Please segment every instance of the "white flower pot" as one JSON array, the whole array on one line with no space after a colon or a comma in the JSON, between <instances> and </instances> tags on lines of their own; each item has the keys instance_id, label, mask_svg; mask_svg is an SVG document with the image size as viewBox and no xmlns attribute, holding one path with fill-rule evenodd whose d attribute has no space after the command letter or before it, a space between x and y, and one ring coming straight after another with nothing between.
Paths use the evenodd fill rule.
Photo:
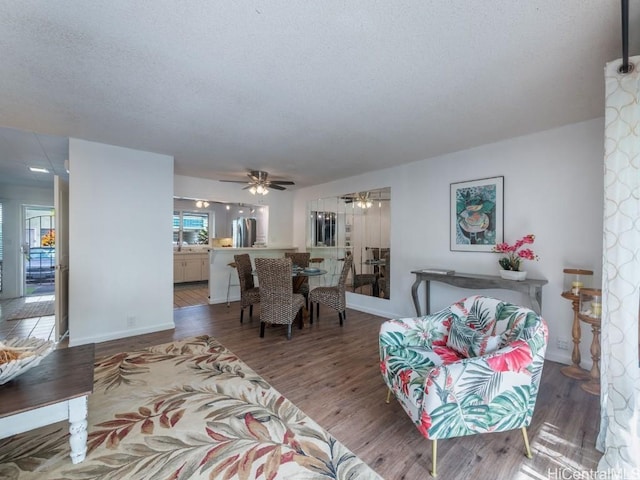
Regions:
<instances>
[{"instance_id":1,"label":"white flower pot","mask_svg":"<svg viewBox=\"0 0 640 480\"><path fill-rule=\"evenodd\" d=\"M525 280L526 278L527 273L528 272L524 271L499 270L500 276L504 279L519 281Z\"/></svg>"}]
</instances>

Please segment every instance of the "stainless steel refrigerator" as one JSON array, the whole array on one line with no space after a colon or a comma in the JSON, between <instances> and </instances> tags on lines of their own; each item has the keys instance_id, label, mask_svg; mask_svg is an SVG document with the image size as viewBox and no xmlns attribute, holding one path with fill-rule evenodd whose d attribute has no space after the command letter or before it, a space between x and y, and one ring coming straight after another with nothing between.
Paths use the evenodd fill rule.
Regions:
<instances>
[{"instance_id":1,"label":"stainless steel refrigerator","mask_svg":"<svg viewBox=\"0 0 640 480\"><path fill-rule=\"evenodd\" d=\"M233 247L252 247L256 241L256 218L249 218L239 217L233 221Z\"/></svg>"}]
</instances>

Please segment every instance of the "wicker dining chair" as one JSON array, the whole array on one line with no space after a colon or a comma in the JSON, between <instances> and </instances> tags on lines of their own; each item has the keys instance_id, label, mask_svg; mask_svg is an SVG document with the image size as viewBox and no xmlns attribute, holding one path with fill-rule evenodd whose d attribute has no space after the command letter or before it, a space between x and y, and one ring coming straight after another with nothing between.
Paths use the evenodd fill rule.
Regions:
<instances>
[{"instance_id":1,"label":"wicker dining chair","mask_svg":"<svg viewBox=\"0 0 640 480\"><path fill-rule=\"evenodd\" d=\"M370 273L356 273L356 267L353 263L351 268L352 272L352 291L355 292L357 288L368 285L371 285L372 290L375 289L377 282L378 274ZM349 257L353 258L352 254Z\"/></svg>"},{"instance_id":2,"label":"wicker dining chair","mask_svg":"<svg viewBox=\"0 0 640 480\"><path fill-rule=\"evenodd\" d=\"M383 298L388 299L390 298L391 280L390 273L391 275L390 266L390 254L388 251L383 257L385 262L382 266L380 276L378 279L378 284L379 290L382 294Z\"/></svg>"},{"instance_id":3,"label":"wicker dining chair","mask_svg":"<svg viewBox=\"0 0 640 480\"><path fill-rule=\"evenodd\" d=\"M325 260L323 257L311 257L309 260L309 265L314 267L319 268L321 267ZM320 282L324 287L326 285L325 280L325 276L327 275L324 275L317 277L317 282L319 286Z\"/></svg>"},{"instance_id":4,"label":"wicker dining chair","mask_svg":"<svg viewBox=\"0 0 640 480\"><path fill-rule=\"evenodd\" d=\"M285 258L291 258L293 265L303 268L309 267L310 261L310 252L285 252ZM308 308L309 282L309 278L305 277L296 293L302 294L305 298L305 304Z\"/></svg>"},{"instance_id":5,"label":"wicker dining chair","mask_svg":"<svg viewBox=\"0 0 640 480\"><path fill-rule=\"evenodd\" d=\"M260 288L260 299L261 307L260 318L261 322L260 331L260 337L264 337L266 323L287 325L287 339L291 339L293 321L298 317L300 330L303 326L302 309L305 305L305 300L302 294L294 294L292 290L292 276L293 272L291 258L256 258L255 262Z\"/></svg>"},{"instance_id":6,"label":"wicker dining chair","mask_svg":"<svg viewBox=\"0 0 640 480\"><path fill-rule=\"evenodd\" d=\"M249 315L251 319L253 315L253 305L260 302L260 289L255 287L252 270L251 260L249 254L236 254L234 258L238 274L240 286L241 304L240 322L243 322L244 309L249 306Z\"/></svg>"},{"instance_id":7,"label":"wicker dining chair","mask_svg":"<svg viewBox=\"0 0 640 480\"><path fill-rule=\"evenodd\" d=\"M380 248L378 247L365 247L365 252L370 252L371 254L371 259L369 260L372 260L376 262L380 260L381 256ZM373 272L374 274L378 274L380 269L378 264L374 263L373 268Z\"/></svg>"},{"instance_id":8,"label":"wicker dining chair","mask_svg":"<svg viewBox=\"0 0 640 480\"><path fill-rule=\"evenodd\" d=\"M338 311L340 325L343 326L343 321L346 317L346 301L345 286L347 277L351 268L353 260L353 256L349 256L344 259L344 264L339 279L338 284L334 286L322 287L315 288L309 293L310 311L310 323L313 324L313 305L316 304L316 314L319 319L319 305L323 304Z\"/></svg>"}]
</instances>

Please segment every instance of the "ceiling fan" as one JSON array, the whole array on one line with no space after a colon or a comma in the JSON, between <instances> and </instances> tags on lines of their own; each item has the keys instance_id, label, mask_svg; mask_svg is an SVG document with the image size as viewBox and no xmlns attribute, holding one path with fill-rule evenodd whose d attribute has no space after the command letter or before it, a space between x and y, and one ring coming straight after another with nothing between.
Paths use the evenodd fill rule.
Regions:
<instances>
[{"instance_id":1,"label":"ceiling fan","mask_svg":"<svg viewBox=\"0 0 640 480\"><path fill-rule=\"evenodd\" d=\"M243 189L249 189L250 193L264 195L268 194L269 189L282 190L287 190L283 185L295 185L294 181L278 180L268 180L268 173L264 171L259 171L253 170L246 174L250 177L248 181L236 180L220 180L221 182L236 183L244 183L248 184Z\"/></svg>"},{"instance_id":2,"label":"ceiling fan","mask_svg":"<svg viewBox=\"0 0 640 480\"><path fill-rule=\"evenodd\" d=\"M355 203L356 206L366 209L372 207L374 202L389 201L389 198L383 198L380 194L377 199L374 194L373 196L371 192L367 191L365 192L359 192L354 194L350 194L342 196L341 198L346 204L350 204Z\"/></svg>"}]
</instances>

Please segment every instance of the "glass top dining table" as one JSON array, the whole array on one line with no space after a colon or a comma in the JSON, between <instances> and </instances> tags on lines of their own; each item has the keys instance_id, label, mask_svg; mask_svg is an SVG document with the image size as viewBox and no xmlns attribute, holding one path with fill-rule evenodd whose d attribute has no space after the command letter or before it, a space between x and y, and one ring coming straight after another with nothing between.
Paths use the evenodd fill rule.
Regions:
<instances>
[{"instance_id":1,"label":"glass top dining table","mask_svg":"<svg viewBox=\"0 0 640 480\"><path fill-rule=\"evenodd\" d=\"M314 268L306 268L294 267L292 274L292 284L294 293L299 293L300 289L306 278L324 275L328 273L328 271L324 269ZM255 276L257 276L257 272L255 269L251 273Z\"/></svg>"},{"instance_id":2,"label":"glass top dining table","mask_svg":"<svg viewBox=\"0 0 640 480\"><path fill-rule=\"evenodd\" d=\"M304 283L306 278L313 277L323 275L327 273L327 270L316 268L294 268L292 278L293 293L299 293L301 287Z\"/></svg>"}]
</instances>

